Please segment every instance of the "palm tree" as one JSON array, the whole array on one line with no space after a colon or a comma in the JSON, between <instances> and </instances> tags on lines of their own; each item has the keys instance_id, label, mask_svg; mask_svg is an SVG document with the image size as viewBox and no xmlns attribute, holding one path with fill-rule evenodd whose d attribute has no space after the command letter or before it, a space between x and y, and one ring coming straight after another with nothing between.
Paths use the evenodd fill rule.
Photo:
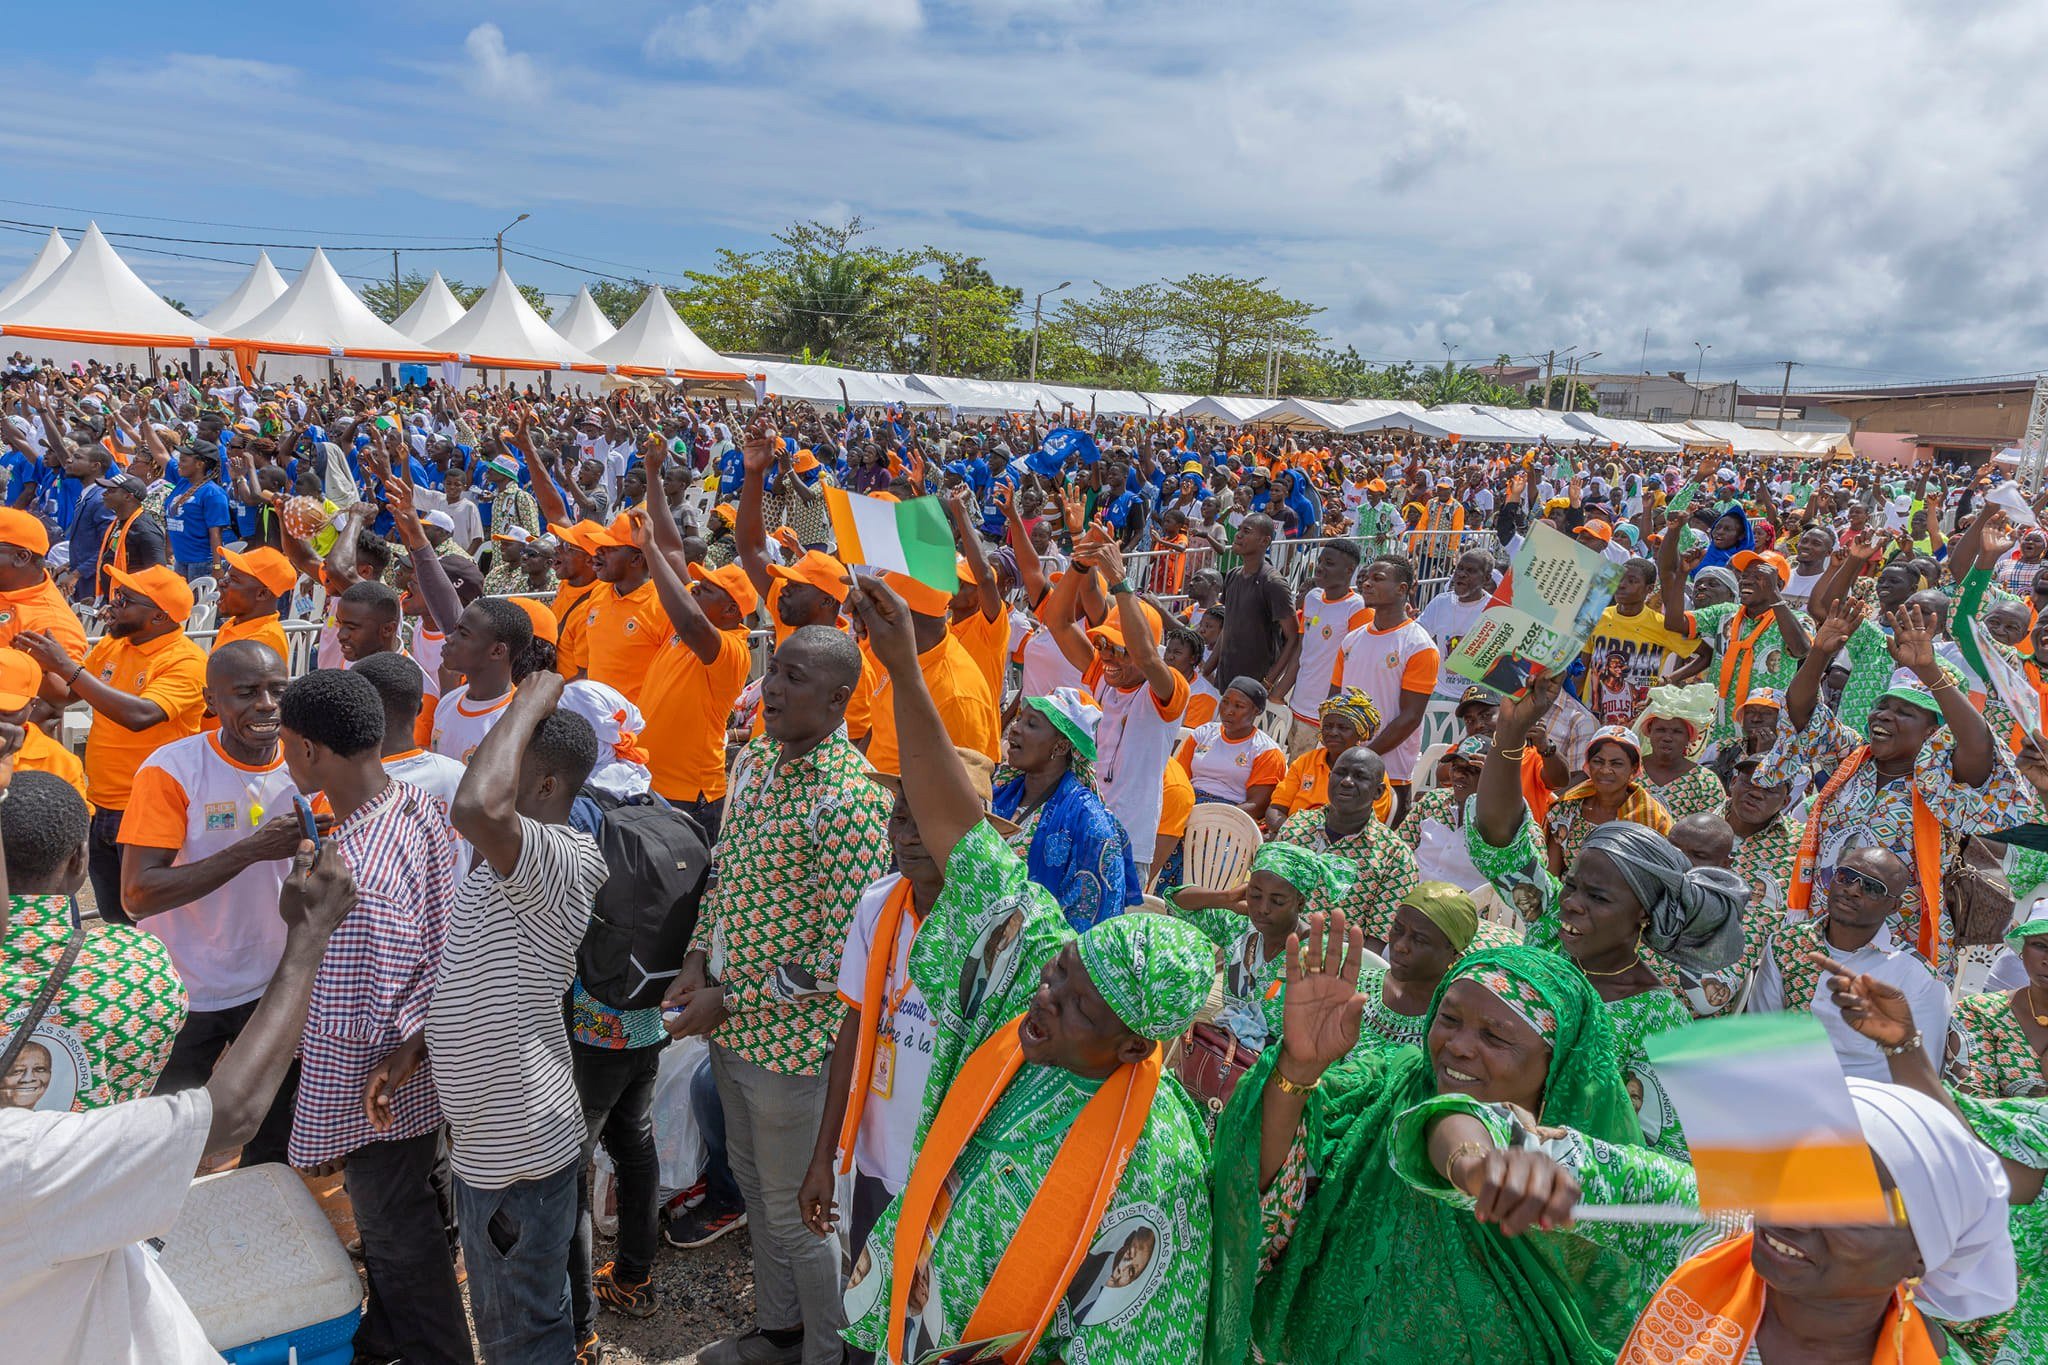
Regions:
<instances>
[{"instance_id":1,"label":"palm tree","mask_svg":"<svg viewBox=\"0 0 2048 1365\"><path fill-rule=\"evenodd\" d=\"M790 353L808 350L842 364L859 363L884 336L882 272L878 264L852 253L801 256L770 291L767 325L768 341L773 349Z\"/></svg>"}]
</instances>

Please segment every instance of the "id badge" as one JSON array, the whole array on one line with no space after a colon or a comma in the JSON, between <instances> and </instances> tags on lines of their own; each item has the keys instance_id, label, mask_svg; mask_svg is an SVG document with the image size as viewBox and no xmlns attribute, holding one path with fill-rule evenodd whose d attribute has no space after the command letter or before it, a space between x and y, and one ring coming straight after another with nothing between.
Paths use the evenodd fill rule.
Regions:
<instances>
[{"instance_id":1,"label":"id badge","mask_svg":"<svg viewBox=\"0 0 2048 1365\"><path fill-rule=\"evenodd\" d=\"M893 1095L894 1067L896 1058L896 1041L892 1038L878 1038L874 1056L870 1090L872 1094L883 1100L890 1100Z\"/></svg>"}]
</instances>

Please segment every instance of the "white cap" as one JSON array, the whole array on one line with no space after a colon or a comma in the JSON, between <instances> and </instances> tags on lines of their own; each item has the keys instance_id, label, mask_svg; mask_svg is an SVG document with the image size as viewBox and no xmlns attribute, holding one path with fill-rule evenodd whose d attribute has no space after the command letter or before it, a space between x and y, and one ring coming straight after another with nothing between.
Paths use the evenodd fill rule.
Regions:
<instances>
[{"instance_id":1,"label":"white cap","mask_svg":"<svg viewBox=\"0 0 2048 1365\"><path fill-rule=\"evenodd\" d=\"M455 530L455 524L451 515L442 509L428 511L422 519L425 524L435 526L452 534Z\"/></svg>"}]
</instances>

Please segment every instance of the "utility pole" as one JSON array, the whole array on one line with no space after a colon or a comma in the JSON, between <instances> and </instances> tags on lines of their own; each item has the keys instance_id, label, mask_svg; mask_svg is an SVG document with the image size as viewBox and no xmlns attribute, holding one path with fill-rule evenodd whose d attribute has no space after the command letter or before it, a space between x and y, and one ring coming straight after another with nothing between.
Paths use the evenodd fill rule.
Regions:
<instances>
[{"instance_id":1,"label":"utility pole","mask_svg":"<svg viewBox=\"0 0 2048 1365\"><path fill-rule=\"evenodd\" d=\"M1547 354L1544 374L1542 407L1547 411L1551 406L1551 387L1556 357L1556 351L1553 347Z\"/></svg>"},{"instance_id":2,"label":"utility pole","mask_svg":"<svg viewBox=\"0 0 2048 1365\"><path fill-rule=\"evenodd\" d=\"M1784 365L1785 371L1775 429L1779 430L1783 429L1785 411L1789 398L1789 388L1792 370L1798 362L1786 361Z\"/></svg>"},{"instance_id":3,"label":"utility pole","mask_svg":"<svg viewBox=\"0 0 2048 1365\"><path fill-rule=\"evenodd\" d=\"M393 287L392 300L394 320L398 314L404 311L401 306L399 252L395 248L392 253L393 261L393 272L392 281Z\"/></svg>"},{"instance_id":4,"label":"utility pole","mask_svg":"<svg viewBox=\"0 0 2048 1365\"><path fill-rule=\"evenodd\" d=\"M1042 318L1042 302L1045 297L1062 291L1070 287L1072 281L1068 281L1038 294L1034 300L1033 323L1029 375L1030 382L1035 383L1037 378L1040 330Z\"/></svg>"},{"instance_id":5,"label":"utility pole","mask_svg":"<svg viewBox=\"0 0 2048 1365\"><path fill-rule=\"evenodd\" d=\"M503 238L506 232L529 218L530 214L522 212L514 221L496 234L496 262L498 271L503 272Z\"/></svg>"}]
</instances>

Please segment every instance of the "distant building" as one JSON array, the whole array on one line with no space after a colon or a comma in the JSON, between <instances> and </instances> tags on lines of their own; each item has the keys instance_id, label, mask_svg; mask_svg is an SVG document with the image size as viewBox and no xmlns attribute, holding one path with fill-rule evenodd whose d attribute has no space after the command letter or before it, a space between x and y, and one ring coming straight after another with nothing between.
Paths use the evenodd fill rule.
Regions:
<instances>
[{"instance_id":1,"label":"distant building","mask_svg":"<svg viewBox=\"0 0 2048 1365\"><path fill-rule=\"evenodd\" d=\"M1916 461L1932 458L1947 463L1978 463L2018 441L2023 432L2035 383L2032 377L1930 384L1882 386L1795 394L1791 398L1811 411L1818 407L1847 421L1857 453ZM1753 395L1775 407L1776 395Z\"/></svg>"}]
</instances>

